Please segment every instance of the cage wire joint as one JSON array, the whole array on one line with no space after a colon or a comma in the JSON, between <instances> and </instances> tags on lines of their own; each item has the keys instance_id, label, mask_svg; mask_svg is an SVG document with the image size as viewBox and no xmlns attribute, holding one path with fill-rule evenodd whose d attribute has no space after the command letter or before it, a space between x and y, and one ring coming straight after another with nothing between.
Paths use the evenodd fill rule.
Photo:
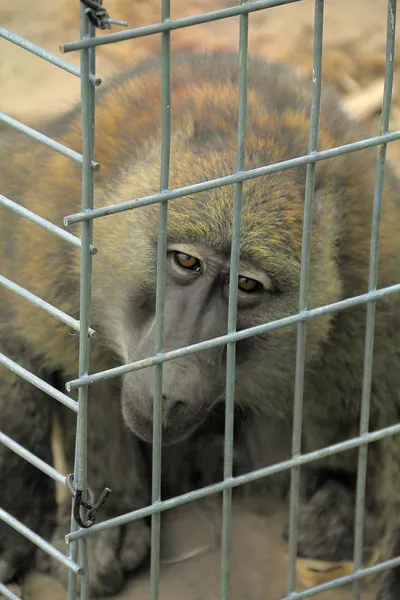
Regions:
<instances>
[{"instance_id":1,"label":"cage wire joint","mask_svg":"<svg viewBox=\"0 0 400 600\"><path fill-rule=\"evenodd\" d=\"M96 27L103 30L110 29L113 24L122 26L127 27L129 22L125 21L111 19L106 9L102 5L104 0L79 0L87 7L84 11L88 18L91 23Z\"/></svg>"},{"instance_id":2,"label":"cage wire joint","mask_svg":"<svg viewBox=\"0 0 400 600\"><path fill-rule=\"evenodd\" d=\"M74 519L81 528L88 529L95 523L96 516L101 507L104 505L112 489L105 487L96 503L94 499L94 493L88 485L86 490L89 497L88 501L83 499L84 490L78 488L75 482L73 473L66 476L65 481L66 486L73 499L73 511ZM87 509L87 520L83 519L80 511L81 507Z\"/></svg>"}]
</instances>

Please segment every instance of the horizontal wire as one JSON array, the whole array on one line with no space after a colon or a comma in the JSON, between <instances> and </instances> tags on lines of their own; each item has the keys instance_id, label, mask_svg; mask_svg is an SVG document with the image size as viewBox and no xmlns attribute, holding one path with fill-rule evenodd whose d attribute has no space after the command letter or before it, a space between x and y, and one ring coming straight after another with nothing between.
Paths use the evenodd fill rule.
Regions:
<instances>
[{"instance_id":1,"label":"horizontal wire","mask_svg":"<svg viewBox=\"0 0 400 600\"><path fill-rule=\"evenodd\" d=\"M83 569L78 565L50 544L39 535L34 532L33 531L0 507L0 520L1 520L9 525L47 553L71 570L76 573L82 573Z\"/></svg>"},{"instance_id":2,"label":"horizontal wire","mask_svg":"<svg viewBox=\"0 0 400 600\"><path fill-rule=\"evenodd\" d=\"M79 378L66 382L67 391L102 380L124 375L131 372L208 349L224 345L231 341L239 341L283 327L288 326L320 316L365 304L369 301L379 299L393 293L400 293L400 283L377 290L372 291L321 307L304 311L300 313L273 321L224 335L157 355Z\"/></svg>"},{"instance_id":3,"label":"horizontal wire","mask_svg":"<svg viewBox=\"0 0 400 600\"><path fill-rule=\"evenodd\" d=\"M358 570L353 573L346 575L302 591L292 593L279 599L280 600L302 600L332 589L346 585L352 582L357 581L367 576L376 574L389 569L400 566L400 557L396 557L372 566L363 568Z\"/></svg>"},{"instance_id":4,"label":"horizontal wire","mask_svg":"<svg viewBox=\"0 0 400 600\"><path fill-rule=\"evenodd\" d=\"M259 0L244 4L214 11L167 21L111 34L104 35L100 37L76 41L65 43L60 45L60 50L65 53L85 48L114 43L120 41L139 38L192 26L220 20L254 12L274 7L291 4L302 0Z\"/></svg>"},{"instance_id":5,"label":"horizontal wire","mask_svg":"<svg viewBox=\"0 0 400 600\"><path fill-rule=\"evenodd\" d=\"M79 68L72 64L60 58L48 51L9 31L2 27L0 27L0 37L20 47L71 74L79 78L81 77ZM91 81L96 85L101 85L101 79L91 74Z\"/></svg>"},{"instance_id":6,"label":"horizontal wire","mask_svg":"<svg viewBox=\"0 0 400 600\"><path fill-rule=\"evenodd\" d=\"M34 305L44 310L62 322L66 324L76 331L80 331L80 322L37 296L17 284L6 278L0 274L0 285L12 291L25 299ZM97 332L89 327L89 335L92 336Z\"/></svg>"},{"instance_id":7,"label":"horizontal wire","mask_svg":"<svg viewBox=\"0 0 400 600\"><path fill-rule=\"evenodd\" d=\"M53 234L78 248L81 248L81 242L80 238L64 230L56 225L8 198L1 194L0 195L0 204L41 227ZM97 249L92 245L91 251L94 256L97 253Z\"/></svg>"},{"instance_id":8,"label":"horizontal wire","mask_svg":"<svg viewBox=\"0 0 400 600\"><path fill-rule=\"evenodd\" d=\"M32 453L7 435L0 431L0 442L21 457L57 482L65 485L65 475L63 475L44 461Z\"/></svg>"},{"instance_id":9,"label":"horizontal wire","mask_svg":"<svg viewBox=\"0 0 400 600\"><path fill-rule=\"evenodd\" d=\"M34 140L50 148L72 160L82 165L83 163L83 158L81 154L60 143L45 135L4 113L0 112L0 121L24 134ZM99 163L92 161L91 166L94 171L101 169Z\"/></svg>"},{"instance_id":10,"label":"horizontal wire","mask_svg":"<svg viewBox=\"0 0 400 600\"><path fill-rule=\"evenodd\" d=\"M89 529L82 529L66 535L66 542L70 543L80 538L106 529L123 525L149 516L154 513L174 508L221 492L225 489L238 487L289 469L296 466L306 465L324 458L328 457L377 441L400 434L400 423L328 446L322 449L303 454L276 464L254 470L248 473L233 477L188 493L177 496L121 515L94 525Z\"/></svg>"},{"instance_id":11,"label":"horizontal wire","mask_svg":"<svg viewBox=\"0 0 400 600\"><path fill-rule=\"evenodd\" d=\"M393 142L400 139L400 130L395 132L377 136L309 154L269 165L248 170L180 188L174 189L144 197L130 200L84 212L72 214L64 218L64 224L68 226L75 223L110 215L152 204L163 202L190 195L253 179L297 167L332 158L376 146L385 143Z\"/></svg>"},{"instance_id":12,"label":"horizontal wire","mask_svg":"<svg viewBox=\"0 0 400 600\"><path fill-rule=\"evenodd\" d=\"M22 600L22 598L13 593L10 589L5 586L4 584L0 583L0 597L3 596L3 597L8 599L9 600Z\"/></svg>"},{"instance_id":13,"label":"horizontal wire","mask_svg":"<svg viewBox=\"0 0 400 600\"><path fill-rule=\"evenodd\" d=\"M0 364L4 366L50 396L57 400L75 412L78 412L78 403L67 396L24 368L1 353L0 354Z\"/></svg>"}]
</instances>

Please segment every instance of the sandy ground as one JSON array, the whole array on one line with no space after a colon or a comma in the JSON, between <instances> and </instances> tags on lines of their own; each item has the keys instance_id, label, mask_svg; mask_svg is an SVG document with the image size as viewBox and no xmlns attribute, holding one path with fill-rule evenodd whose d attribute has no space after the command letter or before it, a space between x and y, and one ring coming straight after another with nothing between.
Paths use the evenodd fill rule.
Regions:
<instances>
[{"instance_id":1,"label":"sandy ground","mask_svg":"<svg viewBox=\"0 0 400 600\"><path fill-rule=\"evenodd\" d=\"M160 600L220 600L220 573L221 557L219 540L221 527L221 511L216 507L186 505L169 513L164 519L162 542L162 554L164 561L161 566L160 589ZM287 574L286 545L282 540L281 533L287 514L285 508L272 501L266 501L264 514L255 513L248 505L241 502L234 503L232 519L231 590L230 600L277 600L287 593ZM67 594L60 584L48 577L33 573L27 578L22 590L24 600L67 600ZM121 594L114 596L111 600L151 600L149 570L133 577ZM317 595L322 600L352 600L352 587L348 586L335 591L330 591ZM363 588L362 600L374 600L373 586ZM179 558L202 548L203 552L185 560Z\"/></svg>"},{"instance_id":2,"label":"sandy ground","mask_svg":"<svg viewBox=\"0 0 400 600\"><path fill-rule=\"evenodd\" d=\"M356 116L369 119L377 126L383 79L387 0L327 0L325 12L324 79L334 84L342 94L345 107ZM287 517L287 507L271 502L266 503L264 511L256 513L238 501L234 503L233 519L231 600L275 600L286 593L286 547L280 535ZM199 513L199 509L187 507L164 518L163 534L165 558L171 558L205 543L209 550L183 562L164 563L161 570L160 600L215 600L219 599L220 571L220 553L218 544L220 512ZM0 40L0 110L31 125L37 118L57 114L79 99L79 80L4 40ZM289 63L306 72L311 73L312 44L313 0L303 0L297 3L256 13L250 16L250 52ZM0 25L59 55L58 44L79 38L78 1L19 0L11 4L0 0ZM172 47L238 48L238 18L172 32ZM160 38L156 36L100 47L97 53L97 72L103 78L153 52L159 52ZM113 18L128 20L130 28L160 21L159 1L151 0L107 0L105 4ZM23 598L31 600L66 600L66 594L57 582L33 572L25 582L22 590ZM217 9L236 2L229 0L176 0L171 3L174 18ZM146 600L150 597L148 572L136 576L122 594L112 600ZM317 596L325 600L351 600L351 587ZM395 81L394 109L392 115L392 128L398 128L400 111L396 103L398 95ZM391 146L389 156L399 162L399 144ZM79 65L79 54L73 53L63 57ZM362 600L373 600L372 591L364 590Z\"/></svg>"}]
</instances>

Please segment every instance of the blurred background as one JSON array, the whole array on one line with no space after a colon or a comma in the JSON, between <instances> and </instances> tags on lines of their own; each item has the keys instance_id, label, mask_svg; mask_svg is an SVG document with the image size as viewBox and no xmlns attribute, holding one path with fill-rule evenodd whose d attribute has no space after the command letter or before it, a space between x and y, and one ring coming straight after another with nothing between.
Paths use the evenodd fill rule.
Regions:
<instances>
[{"instance_id":1,"label":"blurred background","mask_svg":"<svg viewBox=\"0 0 400 600\"><path fill-rule=\"evenodd\" d=\"M370 121L374 134L378 133L384 79L387 0L326 0L324 34L323 80L334 85L340 94L345 109L355 118ZM275 600L286 593L286 546L280 535L288 514L286 505L271 499L256 512L236 502L233 513L232 600ZM161 570L160 600L218 600L220 560L217 538L219 529L219 513L209 506L200 505L192 508L187 507L165 519L165 533L169 532L170 546L164 547L165 561ZM33 126L36 120L59 114L79 99L80 87L78 79L10 43L0 39L0 111ZM311 76L312 60L314 0L303 1L250 14L249 53L286 63ZM79 38L79 0L18 0L14 2L0 1L0 25L5 28L60 56L59 44ZM235 18L179 30L171 33L171 49L238 49L239 19ZM97 74L104 79L124 67L160 50L160 35L98 47L97 52ZM111 18L127 20L130 28L160 22L160 0L103 0ZM66 600L66 593L57 582L33 572L18 593L31 600ZM236 0L171 0L172 19L214 10L236 4ZM136 576L117 600L145 600L149 599L148 572ZM399 79L395 77L390 130L400 129ZM346 600L351 598L351 588L317 596L323 600ZM389 145L388 157L400 171L400 145L398 141ZM79 65L79 52L63 56L67 60ZM373 600L372 590L363 591L363 600ZM198 548L194 557L182 562L180 558ZM189 530L191 548L187 548Z\"/></svg>"},{"instance_id":2,"label":"blurred background","mask_svg":"<svg viewBox=\"0 0 400 600\"><path fill-rule=\"evenodd\" d=\"M326 0L325 7L323 78L337 87L349 112L358 117L371 119L379 115L384 77L387 0ZM59 113L79 98L79 80L15 46L0 39L0 58L1 110L18 118ZM314 0L301 0L291 4L250 14L249 48L251 53L288 63L310 75L312 66L313 24ZM19 0L13 3L0 0L0 25L50 51L59 54L59 43L79 39L79 2L75 0L59 0L53 3L46 0ZM171 34L172 49L199 48L211 50L221 48L238 49L239 18L235 17L215 22L177 30ZM124 67L133 64L145 56L159 52L160 36L156 35L99 47L97 51L97 72L103 78ZM130 28L160 22L160 0L105 0L105 6L112 18L127 20ZM178 18L235 5L237 0L171 0L171 18ZM395 81L391 128L396 130L400 124L400 108L398 104L398 82ZM66 54L64 58L79 65L79 52Z\"/></svg>"}]
</instances>

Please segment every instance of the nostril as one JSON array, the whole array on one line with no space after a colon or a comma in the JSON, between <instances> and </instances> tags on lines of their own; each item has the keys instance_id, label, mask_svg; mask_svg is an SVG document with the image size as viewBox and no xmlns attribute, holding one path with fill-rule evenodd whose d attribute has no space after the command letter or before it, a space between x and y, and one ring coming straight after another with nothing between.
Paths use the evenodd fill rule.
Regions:
<instances>
[{"instance_id":1,"label":"nostril","mask_svg":"<svg viewBox=\"0 0 400 600\"><path fill-rule=\"evenodd\" d=\"M179 400L174 402L171 406L169 413L169 418L172 418L173 420L178 419L178 420L182 418L185 414L187 406L185 402Z\"/></svg>"},{"instance_id":2,"label":"nostril","mask_svg":"<svg viewBox=\"0 0 400 600\"><path fill-rule=\"evenodd\" d=\"M183 410L186 406L186 403L183 401L177 400L173 406L173 408L179 411Z\"/></svg>"},{"instance_id":3,"label":"nostril","mask_svg":"<svg viewBox=\"0 0 400 600\"><path fill-rule=\"evenodd\" d=\"M165 417L169 421L175 421L181 419L185 413L187 408L187 404L183 401L180 400L172 401L171 400L163 406L163 410Z\"/></svg>"}]
</instances>

